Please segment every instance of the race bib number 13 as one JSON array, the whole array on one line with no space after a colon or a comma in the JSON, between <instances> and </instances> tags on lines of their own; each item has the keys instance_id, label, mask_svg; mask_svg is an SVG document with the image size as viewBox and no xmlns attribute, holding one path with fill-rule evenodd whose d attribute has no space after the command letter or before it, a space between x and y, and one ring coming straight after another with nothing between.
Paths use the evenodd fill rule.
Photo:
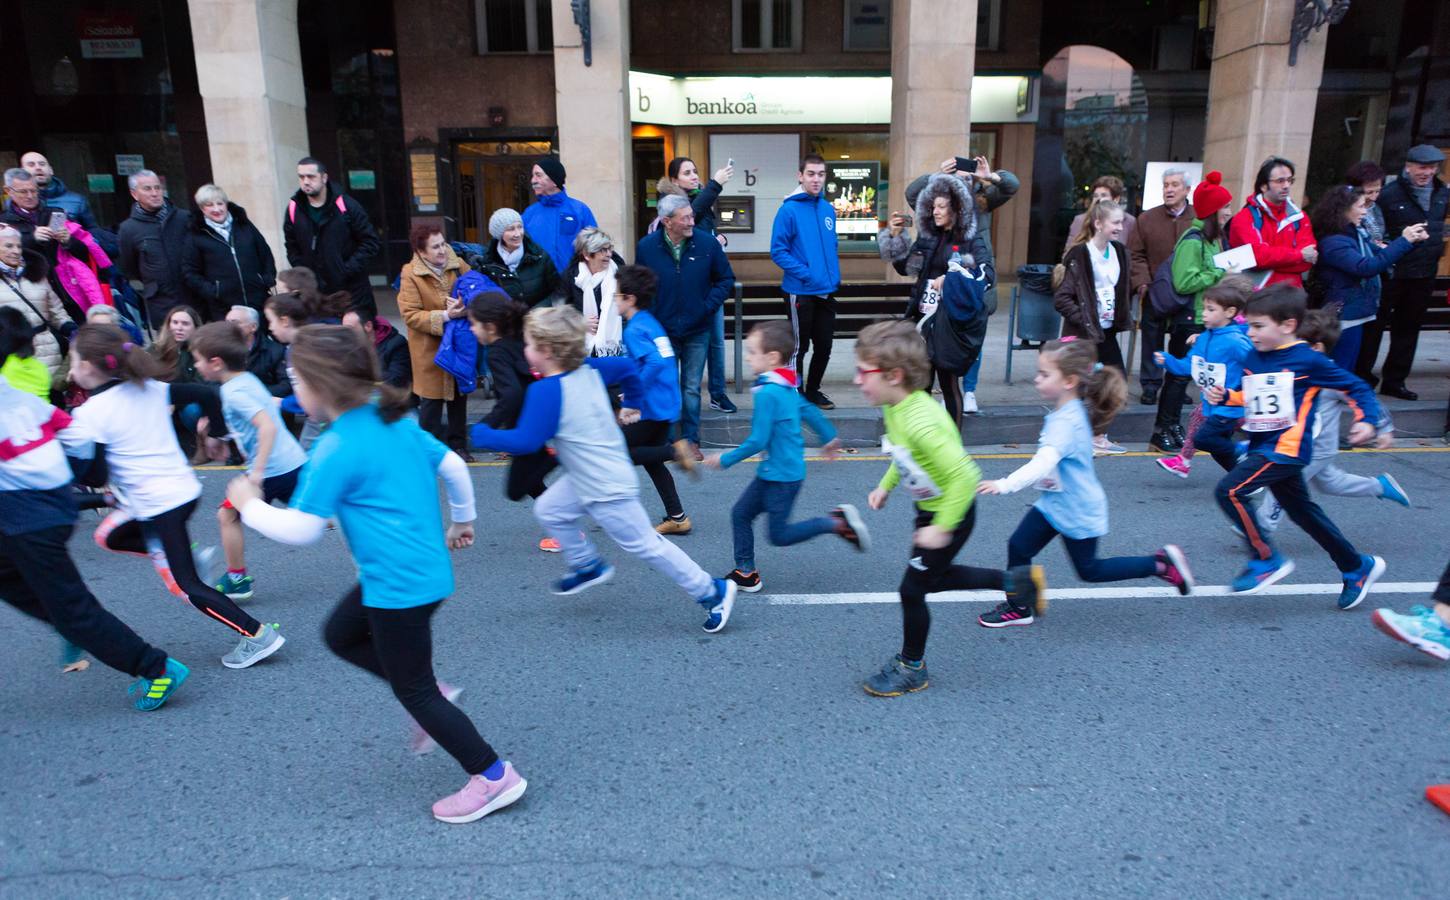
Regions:
<instances>
[{"instance_id":1,"label":"race bib number 13","mask_svg":"<svg viewBox=\"0 0 1450 900\"><path fill-rule=\"evenodd\" d=\"M1245 431L1256 432L1279 431L1292 426L1294 418L1293 384L1295 376L1289 372L1278 372L1244 376L1243 393L1245 405L1245 415L1242 427Z\"/></svg>"}]
</instances>

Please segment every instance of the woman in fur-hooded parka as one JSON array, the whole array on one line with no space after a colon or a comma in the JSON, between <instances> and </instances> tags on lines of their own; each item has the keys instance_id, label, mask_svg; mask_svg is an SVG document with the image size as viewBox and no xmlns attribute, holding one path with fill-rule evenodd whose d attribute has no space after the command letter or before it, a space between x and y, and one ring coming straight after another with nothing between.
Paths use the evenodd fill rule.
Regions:
<instances>
[{"instance_id":1,"label":"woman in fur-hooded parka","mask_svg":"<svg viewBox=\"0 0 1450 900\"><path fill-rule=\"evenodd\" d=\"M976 208L966 182L956 176L939 173L932 176L917 197L915 213L919 236L912 243L905 230L895 236L889 227L879 232L878 241L882 259L892 264L899 274L917 277L911 293L908 315L913 321L922 318L921 301L929 283L946 274L953 247L957 247L968 269L983 260L990 269L990 252L978 227ZM938 198L944 198L952 214L947 228L937 227L933 213ZM988 271L988 279L995 282L995 273Z\"/></svg>"}]
</instances>

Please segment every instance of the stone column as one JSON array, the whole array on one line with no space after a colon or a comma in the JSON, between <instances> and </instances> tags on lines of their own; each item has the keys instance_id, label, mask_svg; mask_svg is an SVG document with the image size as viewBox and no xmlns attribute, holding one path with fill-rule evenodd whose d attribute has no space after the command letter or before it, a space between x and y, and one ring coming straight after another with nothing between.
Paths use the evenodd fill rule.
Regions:
<instances>
[{"instance_id":1,"label":"stone column","mask_svg":"<svg viewBox=\"0 0 1450 900\"><path fill-rule=\"evenodd\" d=\"M621 255L630 258L634 240L634 206L631 193L633 162L630 113L628 106L629 38L629 0L591 0L591 66L585 67L579 28L574 23L570 0L552 0L557 123L561 158L568 175L566 187L570 195L588 203L602 230L612 236Z\"/></svg>"},{"instance_id":2,"label":"stone column","mask_svg":"<svg viewBox=\"0 0 1450 900\"><path fill-rule=\"evenodd\" d=\"M1219 0L1215 26L1204 155L1205 169L1218 169L1224 173L1224 185L1234 192L1236 206L1252 189L1254 176L1262 162L1273 154L1293 160L1299 177L1294 197L1301 202L1311 149L1314 116L1322 74L1328 26L1313 34L1298 49L1296 66L1288 66L1290 27L1296 0Z\"/></svg>"},{"instance_id":3,"label":"stone column","mask_svg":"<svg viewBox=\"0 0 1450 900\"><path fill-rule=\"evenodd\" d=\"M971 117L971 92L975 61L977 0L953 4L945 15L942 4L923 0L895 0L892 6L892 104L890 130L890 192L885 204L888 211L905 208L904 188L918 175L937 170L942 159L967 154Z\"/></svg>"},{"instance_id":4,"label":"stone column","mask_svg":"<svg viewBox=\"0 0 1450 900\"><path fill-rule=\"evenodd\" d=\"M296 190L296 161L307 154L308 139L297 18L297 0L189 0L188 4L201 95L203 100L214 182L226 191L230 199L246 209L249 218L270 242L279 269L287 267L282 238L282 215L288 199ZM191 198L171 198L179 206L187 206Z\"/></svg>"}]
</instances>

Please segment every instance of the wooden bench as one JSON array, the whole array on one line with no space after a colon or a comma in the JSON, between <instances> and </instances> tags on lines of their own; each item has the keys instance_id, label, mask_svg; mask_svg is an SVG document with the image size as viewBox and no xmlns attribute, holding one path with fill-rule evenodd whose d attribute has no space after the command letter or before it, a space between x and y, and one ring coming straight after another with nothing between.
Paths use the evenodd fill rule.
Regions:
<instances>
[{"instance_id":1,"label":"wooden bench","mask_svg":"<svg viewBox=\"0 0 1450 900\"><path fill-rule=\"evenodd\" d=\"M1450 330L1450 298L1446 298L1450 291L1450 277L1437 277L1423 325L1421 331L1441 331Z\"/></svg>"}]
</instances>

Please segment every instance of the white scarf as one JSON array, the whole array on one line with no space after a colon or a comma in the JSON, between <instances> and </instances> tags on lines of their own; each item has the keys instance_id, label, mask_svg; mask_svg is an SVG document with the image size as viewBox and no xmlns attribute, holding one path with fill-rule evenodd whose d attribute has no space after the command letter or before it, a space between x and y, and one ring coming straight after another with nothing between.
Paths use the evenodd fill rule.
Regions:
<instances>
[{"instance_id":1,"label":"white scarf","mask_svg":"<svg viewBox=\"0 0 1450 900\"><path fill-rule=\"evenodd\" d=\"M586 352L591 356L613 356L622 355L622 320L614 300L617 265L611 258L606 269L598 273L592 273L585 262L580 262L574 283L582 290L583 315L586 320L596 317L600 320L595 334L586 334ZM600 296L594 295L597 288Z\"/></svg>"},{"instance_id":2,"label":"white scarf","mask_svg":"<svg viewBox=\"0 0 1450 900\"><path fill-rule=\"evenodd\" d=\"M225 220L219 223L214 221L209 218L203 217L206 224L226 242L230 243L233 224L233 215L229 212Z\"/></svg>"},{"instance_id":3,"label":"white scarf","mask_svg":"<svg viewBox=\"0 0 1450 900\"><path fill-rule=\"evenodd\" d=\"M520 264L523 256L524 247L522 242L515 250L511 251L499 240L497 250L502 261L511 272L515 272Z\"/></svg>"}]
</instances>

